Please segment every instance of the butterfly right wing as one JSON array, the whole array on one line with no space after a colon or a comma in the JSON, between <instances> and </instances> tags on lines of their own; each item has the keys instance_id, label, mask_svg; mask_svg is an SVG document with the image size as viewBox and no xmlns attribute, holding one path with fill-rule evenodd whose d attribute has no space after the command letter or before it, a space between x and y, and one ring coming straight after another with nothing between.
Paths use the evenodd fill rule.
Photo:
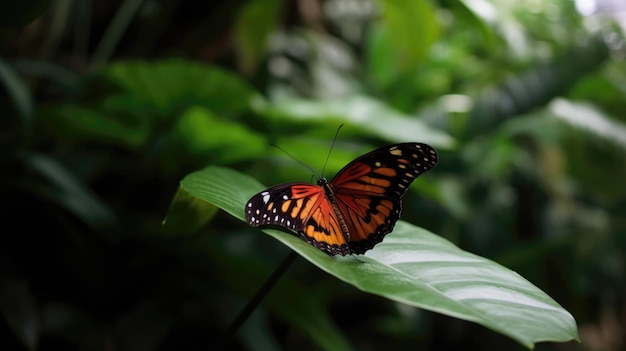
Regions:
<instances>
[{"instance_id":1,"label":"butterfly right wing","mask_svg":"<svg viewBox=\"0 0 626 351\"><path fill-rule=\"evenodd\" d=\"M340 171L330 183L334 193L337 204L341 211L350 236L348 240L352 253L361 254L373 247L382 240L385 235L391 232L400 215L402 207L401 201L413 181L422 174L433 168L438 162L438 156L436 150L430 146L422 143L402 143L383 147L368 153L354 160Z\"/></svg>"},{"instance_id":2,"label":"butterfly right wing","mask_svg":"<svg viewBox=\"0 0 626 351\"><path fill-rule=\"evenodd\" d=\"M251 226L278 225L298 232L301 238L310 244L332 255L338 254L345 255L351 253L336 215L324 193L324 189L317 185L305 183L286 183L274 186L255 195L249 200L245 207L246 219Z\"/></svg>"}]
</instances>

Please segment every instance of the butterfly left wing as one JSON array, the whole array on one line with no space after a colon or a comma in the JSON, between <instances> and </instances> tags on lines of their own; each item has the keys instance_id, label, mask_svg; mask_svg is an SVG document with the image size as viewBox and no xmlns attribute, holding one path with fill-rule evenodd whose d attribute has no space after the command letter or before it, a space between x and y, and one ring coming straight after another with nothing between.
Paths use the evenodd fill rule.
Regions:
<instances>
[{"instance_id":1,"label":"butterfly left wing","mask_svg":"<svg viewBox=\"0 0 626 351\"><path fill-rule=\"evenodd\" d=\"M428 145L420 143L402 143L377 149L356 159L341 170L330 183L337 205L341 211L349 233L348 244L352 253L361 254L368 250L381 241L385 235L391 232L400 215L402 207L401 200L406 193L411 183L420 175L434 167L438 161L438 156L435 150Z\"/></svg>"},{"instance_id":2,"label":"butterfly left wing","mask_svg":"<svg viewBox=\"0 0 626 351\"><path fill-rule=\"evenodd\" d=\"M325 195L323 188L317 185L305 183L285 183L267 189L253 196L245 206L246 217L249 224L256 227L266 225L278 225L298 232L301 238L310 244L326 252L331 255L340 254L344 255L350 253L346 240L342 232L338 219Z\"/></svg>"}]
</instances>

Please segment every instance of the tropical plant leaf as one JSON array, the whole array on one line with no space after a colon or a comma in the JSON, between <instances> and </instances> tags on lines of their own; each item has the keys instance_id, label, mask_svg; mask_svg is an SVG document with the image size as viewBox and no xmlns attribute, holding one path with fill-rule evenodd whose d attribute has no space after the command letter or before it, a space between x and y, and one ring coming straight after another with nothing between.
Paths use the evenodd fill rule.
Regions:
<instances>
[{"instance_id":1,"label":"tropical plant leaf","mask_svg":"<svg viewBox=\"0 0 626 351\"><path fill-rule=\"evenodd\" d=\"M436 10L429 1L399 1L377 0L382 9L382 16L381 21L372 27L367 52L370 75L379 86L386 86L393 80L410 71L415 67L424 62L432 46L441 34L441 27L436 15Z\"/></svg>"},{"instance_id":2,"label":"tropical plant leaf","mask_svg":"<svg viewBox=\"0 0 626 351\"><path fill-rule=\"evenodd\" d=\"M579 103L563 99L556 99L549 104L550 110L556 117L572 126L576 127L593 134L600 138L610 141L617 145L624 151L626 151L626 126L615 118L611 118L607 113L603 112L591 104L585 103Z\"/></svg>"},{"instance_id":3,"label":"tropical plant leaf","mask_svg":"<svg viewBox=\"0 0 626 351\"><path fill-rule=\"evenodd\" d=\"M106 102L109 108L116 106L123 109L127 106L147 108L160 115L169 115L174 112L195 105L206 107L218 115L232 115L247 109L251 98L257 93L246 82L234 74L218 67L189 62L184 60L164 60L152 63L138 61L120 62L107 67L103 74L123 90L122 94L108 98Z\"/></svg>"},{"instance_id":4,"label":"tropical plant leaf","mask_svg":"<svg viewBox=\"0 0 626 351\"><path fill-rule=\"evenodd\" d=\"M525 71L509 76L505 81L486 90L476 100L467 120L466 131L468 136L481 134L494 129L505 121L519 115L527 113L546 104L555 98L567 92L576 82L601 66L609 57L607 46L601 38L592 38L583 46L573 47L551 61L534 65Z\"/></svg>"},{"instance_id":5,"label":"tropical plant leaf","mask_svg":"<svg viewBox=\"0 0 626 351\"><path fill-rule=\"evenodd\" d=\"M536 342L578 340L576 323L573 317L546 294L516 273L492 261L461 250L445 239L405 222L399 221L394 232L388 235L383 242L357 260L352 257L331 257L294 236L278 230L263 230L326 272L362 290L413 306L474 322L508 336L531 349ZM250 177L225 168L211 166L190 174L181 181L181 187L191 194L211 203L240 219L244 220L244 205L250 196L263 189L263 186Z\"/></svg>"},{"instance_id":6,"label":"tropical plant leaf","mask_svg":"<svg viewBox=\"0 0 626 351\"><path fill-rule=\"evenodd\" d=\"M221 118L208 109L194 105L189 108L181 115L175 128L177 139L189 152L195 155L211 155L221 162L232 162L256 157L260 157L268 143L263 136L247 128L239 123Z\"/></svg>"},{"instance_id":7,"label":"tropical plant leaf","mask_svg":"<svg viewBox=\"0 0 626 351\"><path fill-rule=\"evenodd\" d=\"M253 106L257 112L273 120L294 122L298 121L307 122L318 122L328 124L329 120L338 125L342 122L346 122L346 128L358 129L361 133L372 135L391 142L404 142L412 140L416 140L436 146L450 148L454 143L454 139L445 133L430 127L421 121L417 117L404 114L378 100L365 96L354 96L340 99L327 99L319 101L314 101L303 99L287 99L273 103L257 100Z\"/></svg>"},{"instance_id":8,"label":"tropical plant leaf","mask_svg":"<svg viewBox=\"0 0 626 351\"><path fill-rule=\"evenodd\" d=\"M43 178L45 185L38 187L34 187L34 191L44 198L59 205L94 228L108 228L117 225L117 217L109 207L83 182L74 175L55 159L46 155L37 153L29 153L24 155L24 164L35 173Z\"/></svg>"},{"instance_id":9,"label":"tropical plant leaf","mask_svg":"<svg viewBox=\"0 0 626 351\"><path fill-rule=\"evenodd\" d=\"M106 144L117 145L133 149L141 147L150 139L150 124L139 118L134 119L122 117L113 113L100 110L96 108L86 107L73 104L63 104L44 108L40 112L41 117L38 121L41 129L52 136L66 141L85 142L101 141Z\"/></svg>"}]
</instances>

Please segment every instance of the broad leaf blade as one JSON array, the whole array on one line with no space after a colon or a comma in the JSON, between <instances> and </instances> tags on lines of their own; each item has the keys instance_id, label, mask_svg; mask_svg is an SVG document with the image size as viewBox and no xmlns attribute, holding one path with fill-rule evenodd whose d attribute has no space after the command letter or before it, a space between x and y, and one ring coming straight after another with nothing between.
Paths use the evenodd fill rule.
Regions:
<instances>
[{"instance_id":1,"label":"broad leaf blade","mask_svg":"<svg viewBox=\"0 0 626 351\"><path fill-rule=\"evenodd\" d=\"M360 134L372 135L391 142L403 142L417 140L437 147L448 148L452 147L455 143L454 139L449 135L428 125L411 115L405 114L373 98L363 95L356 96L328 99L318 101L296 98L285 99L277 102L269 102L259 99L254 100L253 107L255 111L271 120L282 123L292 123L296 121L311 123L316 122L325 124L343 122L358 130Z\"/></svg>"},{"instance_id":2,"label":"broad leaf blade","mask_svg":"<svg viewBox=\"0 0 626 351\"><path fill-rule=\"evenodd\" d=\"M510 337L530 348L538 341L559 341L578 340L576 323L573 317L546 294L516 273L494 262L461 250L448 241L427 231L399 220L394 231L372 250L360 257L361 263L350 257L330 257L294 236L275 230L264 231L293 249L323 270L362 290L413 306L474 322Z\"/></svg>"},{"instance_id":3,"label":"broad leaf blade","mask_svg":"<svg viewBox=\"0 0 626 351\"><path fill-rule=\"evenodd\" d=\"M282 242L323 270L362 290L413 306L475 322L512 338L531 349L536 342L578 340L576 323L573 317L546 294L516 273L494 262L461 250L448 241L427 231L400 221L393 232L387 236L383 242L359 258L363 262L359 262L352 257L331 257L302 241L294 235L274 230L263 230ZM208 167L185 177L181 184L189 193L214 204L240 219L244 218L244 204L248 198L263 187L251 178L227 169L215 167Z\"/></svg>"},{"instance_id":4,"label":"broad leaf blade","mask_svg":"<svg viewBox=\"0 0 626 351\"><path fill-rule=\"evenodd\" d=\"M175 114L191 105L203 106L218 115L234 115L248 109L249 102L256 94L253 88L233 73L215 66L201 64L175 59L149 63L141 61L132 61L118 62L109 66L103 71L104 75L122 90L121 94L107 97L106 107L110 109L125 109L137 106L161 116L169 116Z\"/></svg>"}]
</instances>

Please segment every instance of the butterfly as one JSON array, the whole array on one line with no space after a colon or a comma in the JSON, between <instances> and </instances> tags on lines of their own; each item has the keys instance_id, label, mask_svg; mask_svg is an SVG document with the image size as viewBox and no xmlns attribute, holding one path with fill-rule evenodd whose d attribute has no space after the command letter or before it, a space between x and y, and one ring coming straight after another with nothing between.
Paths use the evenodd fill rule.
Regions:
<instances>
[{"instance_id":1,"label":"butterfly","mask_svg":"<svg viewBox=\"0 0 626 351\"><path fill-rule=\"evenodd\" d=\"M297 232L303 240L330 255L362 254L383 240L384 236L391 232L400 215L402 207L402 200L412 182L419 176L434 167L439 162L436 150L427 144L419 143L400 143L379 148L359 157L344 167L330 182L324 177L318 179L317 184L294 182L275 185L251 197L245 206L245 212L248 223L253 227L275 225Z\"/></svg>"}]
</instances>

